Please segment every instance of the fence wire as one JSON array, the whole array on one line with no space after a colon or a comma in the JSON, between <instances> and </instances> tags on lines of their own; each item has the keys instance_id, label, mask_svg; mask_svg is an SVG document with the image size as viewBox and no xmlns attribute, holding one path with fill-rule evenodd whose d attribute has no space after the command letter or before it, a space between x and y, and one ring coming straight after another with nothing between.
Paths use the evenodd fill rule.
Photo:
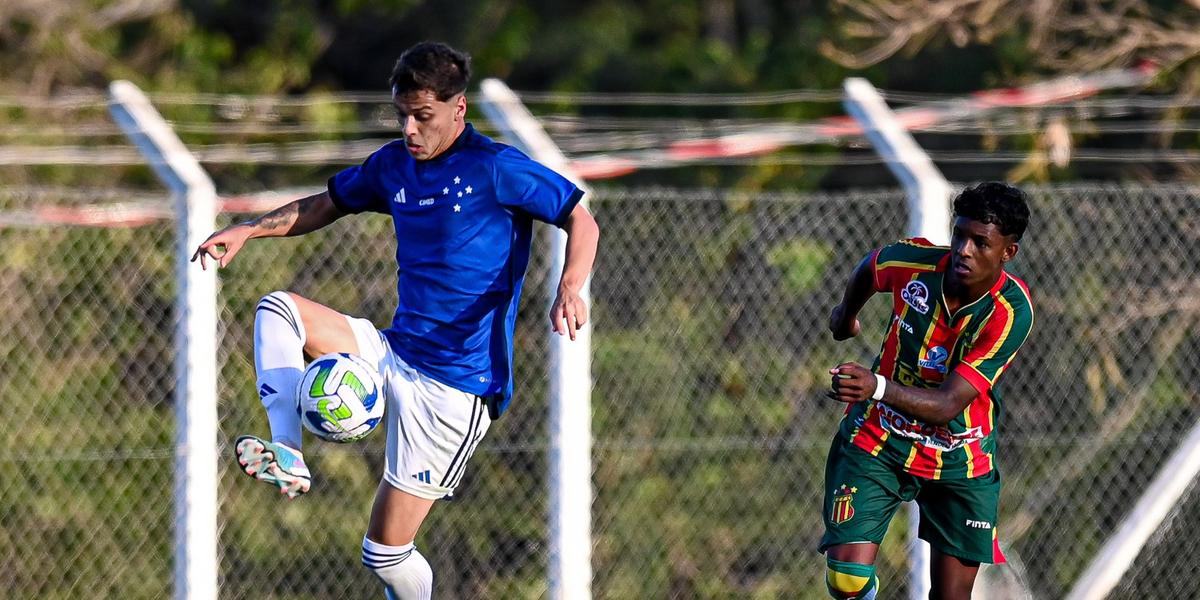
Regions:
<instances>
[{"instance_id":1,"label":"fence wire","mask_svg":"<svg viewBox=\"0 0 1200 600\"><path fill-rule=\"evenodd\" d=\"M841 408L822 397L829 365L874 357L888 311L883 299L868 305L861 338L834 344L826 332L827 317L852 267L871 247L901 237L906 217L901 193L771 194L656 188L599 189L590 201L604 232L593 285L593 589L595 598L824 598L824 562L818 553L823 462ZM1011 269L1030 284L1037 311L1033 334L1002 383L1006 402L998 458L1004 481L999 534L1012 565L985 569L978 588L998 597L1062 598L1200 415L1194 382L1200 374L1200 281L1194 256L1200 247L1199 187L1159 185L1033 187L1033 224ZM0 399L10 417L0 431L0 594L15 598L168 597L172 590L174 423L174 231L171 223L158 221L134 228L0 226ZM358 217L302 238L253 242L220 277L220 587L224 599L378 597L377 583L359 563L359 545L382 464L382 435L349 446L306 440L314 492L291 503L232 469L232 439L268 428L253 386L252 309L264 293L284 288L384 326L394 306L394 237L386 217ZM455 500L435 507L417 542L433 566L441 598L541 598L547 593L546 244L539 237L517 328L517 399L474 456ZM1193 484L1110 598L1195 597L1194 572L1196 495ZM899 517L879 556L879 574L887 598L908 595L905 519ZM9 198L0 209L28 209Z\"/></svg>"}]
</instances>

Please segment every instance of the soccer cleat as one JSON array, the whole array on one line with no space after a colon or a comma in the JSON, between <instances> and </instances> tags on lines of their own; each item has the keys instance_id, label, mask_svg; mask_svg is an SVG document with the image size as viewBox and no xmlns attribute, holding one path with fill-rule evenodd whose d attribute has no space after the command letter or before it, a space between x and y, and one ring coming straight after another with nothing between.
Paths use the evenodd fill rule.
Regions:
<instances>
[{"instance_id":1,"label":"soccer cleat","mask_svg":"<svg viewBox=\"0 0 1200 600\"><path fill-rule=\"evenodd\" d=\"M305 464L301 453L286 446L267 441L252 435L243 435L236 440L235 449L237 461L243 472L256 479L277 486L282 494L286 494L291 499L309 491L311 484L310 473Z\"/></svg>"}]
</instances>

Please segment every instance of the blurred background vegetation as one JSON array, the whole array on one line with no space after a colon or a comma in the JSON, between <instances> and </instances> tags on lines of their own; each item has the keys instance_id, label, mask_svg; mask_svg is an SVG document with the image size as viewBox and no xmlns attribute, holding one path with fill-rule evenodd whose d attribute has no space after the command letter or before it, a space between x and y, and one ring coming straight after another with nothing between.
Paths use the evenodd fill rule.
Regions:
<instances>
[{"instance_id":1,"label":"blurred background vegetation","mask_svg":"<svg viewBox=\"0 0 1200 600\"><path fill-rule=\"evenodd\" d=\"M555 115L803 121L844 114L838 98L845 77L865 76L879 88L946 97L1153 60L1163 71L1147 89L1117 91L1118 108L1022 114L1016 135L917 135L924 146L945 153L1043 148L1055 117L1071 119L1071 135L1094 148L1195 152L1199 139L1189 117L1197 85L1200 13L1196 2L1138 1L909 0L489 1L0 0L0 150L17 155L40 144L75 144L118 153L129 146L108 124L103 94L111 79L130 79L147 91L189 145L280 148L295 140L292 125L314 142L383 141L392 131L376 127L392 61L417 40L444 40L474 55L475 81L497 76L519 91L556 92L532 107ZM817 554L821 468L838 411L820 398L823 367L846 357L870 359L885 314L873 303L861 342L835 346L821 328L847 271L871 246L903 235L902 195L861 189L895 186L886 168L843 160L872 152L855 141L815 146L809 155L826 161L688 167L635 173L603 183L592 206L606 229L595 285L594 412L596 597L825 598ZM174 299L171 222L128 228L0 227L0 393L13 417L0 432L0 586L21 598L165 597L171 587L172 431ZM1037 224L1016 267L1035 290L1041 324L1014 371L1003 533L1014 558L1026 557L1031 586L1049 598L1062 596L1195 414L1196 325L1194 189L1101 186L1037 188ZM518 402L494 428L469 469L458 502L434 512L425 533L444 597L525 598L545 593L545 256L532 265L518 336ZM311 443L319 493L286 505L232 471L222 476L222 588L224 598L362 597L377 591L356 550L381 462L380 435L357 447ZM252 390L251 307L268 290L287 288L384 325L394 306L390 229L386 219L362 217L307 238L254 245L222 276L221 441L267 425ZM161 187L143 164L88 166L22 160L0 160L0 211L135 199L166 204ZM1019 161L943 164L951 181L1003 178L1054 181L1195 179L1194 161L1048 163ZM349 154L322 161L205 162L223 196L316 185L360 157ZM574 102L580 93L763 93L783 90L831 91L828 100L774 104L646 106ZM891 537L880 560L891 594L902 595L906 559L903 533ZM1088 125L1097 118L1143 125L1124 134ZM1154 569L1141 568L1131 597L1154 588ZM1152 263L1131 262L1140 250L1166 242ZM1162 593L1195 597L1191 581ZM845 189L835 195L795 195L795 190ZM1147 561L1170 565L1167 545ZM1192 538L1164 536L1181 548L1195 548ZM1162 302L1142 302L1156 290L1168 290Z\"/></svg>"},{"instance_id":2,"label":"blurred background vegetation","mask_svg":"<svg viewBox=\"0 0 1200 600\"><path fill-rule=\"evenodd\" d=\"M172 120L227 121L237 116L179 100L197 94L306 95L317 102L282 118L327 124L352 122L366 108L319 102L320 96L349 91L385 92L386 79L397 55L418 40L442 40L473 54L477 81L498 76L516 90L569 93L748 93L798 89L838 91L846 76L865 76L881 89L950 95L1153 61L1163 70L1148 93L1191 98L1200 87L1196 57L1200 49L1198 2L1025 0L701 0L696 2L596 0L565 3L543 0L466 0L451 3L408 0L263 0L258 2L173 0L7 0L0 4L0 93L27 99L101 90L113 79L129 79L151 93L176 96L161 108ZM692 169L626 177L621 183L672 183L784 189L892 184L884 169L843 166L798 168ZM1192 166L1176 160L1128 167L1089 163L1060 166L977 163L945 167L952 181L1005 176L1044 180L1194 177ZM1195 148L1197 128L1188 126L1189 105L1181 105L1153 114L1166 125L1134 134L1108 135L1084 127L1071 127L1071 135L1097 148ZM834 101L738 106L669 106L672 117L803 120L843 113ZM1032 150L1044 144L1054 111L1024 119L1028 134L935 136L928 140L929 150ZM271 188L275 182L322 181L331 170L221 164L209 166L222 192ZM11 183L114 181L113 171L4 165L0 177ZM0 113L0 125L48 118L65 127L87 115L11 102ZM597 112L623 117L663 115L663 107L575 105L564 101L547 103L542 109L585 116ZM186 143L279 142L280 131L236 134L225 129L220 135L182 130ZM3 133L11 144L50 139L48 131ZM320 139L350 139L363 133L343 129L324 134ZM144 169L121 172L116 180L146 178ZM854 153L854 147L817 147L818 153ZM1121 116L1145 116L1127 106Z\"/></svg>"}]
</instances>

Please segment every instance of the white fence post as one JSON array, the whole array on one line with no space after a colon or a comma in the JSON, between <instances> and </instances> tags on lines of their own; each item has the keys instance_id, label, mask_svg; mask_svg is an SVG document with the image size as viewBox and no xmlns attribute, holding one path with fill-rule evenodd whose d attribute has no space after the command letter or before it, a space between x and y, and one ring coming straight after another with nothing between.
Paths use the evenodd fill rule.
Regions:
<instances>
[{"instance_id":1,"label":"white fence post","mask_svg":"<svg viewBox=\"0 0 1200 600\"><path fill-rule=\"evenodd\" d=\"M579 330L575 341L550 333L550 402L549 406L550 436L550 541L549 596L552 600L583 600L591 597L591 505L592 501L591 464L591 355L590 332L594 324ZM511 89L500 80L492 78L482 81L483 110L506 139L538 161L572 180L582 191L591 192L584 183L570 171L567 159ZM552 261L547 282L552 299L556 294L559 275L562 271L566 237L562 230L555 228L551 248ZM590 303L590 284L585 284L581 296Z\"/></svg>"},{"instance_id":2,"label":"white fence post","mask_svg":"<svg viewBox=\"0 0 1200 600\"><path fill-rule=\"evenodd\" d=\"M1113 534L1076 582L1067 596L1068 600L1103 600L1121 580L1154 532L1155 533L1200 471L1200 422L1197 422L1161 468L1117 531Z\"/></svg>"},{"instance_id":3,"label":"white fence post","mask_svg":"<svg viewBox=\"0 0 1200 600\"><path fill-rule=\"evenodd\" d=\"M216 190L210 178L138 87L128 81L115 81L109 86L111 116L138 148L174 196L178 216L176 254L177 303L176 356L175 538L174 566L175 596L176 600L215 600L217 596L217 512L218 500L216 380L216 269L203 271L189 263L190 252L214 230Z\"/></svg>"},{"instance_id":4,"label":"white fence post","mask_svg":"<svg viewBox=\"0 0 1200 600\"><path fill-rule=\"evenodd\" d=\"M866 79L850 78L844 82L845 108L862 126L867 137L906 190L908 209L906 235L925 238L936 244L945 245L949 242L950 219L949 199L951 187L926 153L920 148L907 130L901 125L876 89ZM910 597L914 600L923 600L928 597L930 584L929 567L930 545L917 537L919 512L915 504L910 502L908 506L909 522L909 535L911 542Z\"/></svg>"}]
</instances>

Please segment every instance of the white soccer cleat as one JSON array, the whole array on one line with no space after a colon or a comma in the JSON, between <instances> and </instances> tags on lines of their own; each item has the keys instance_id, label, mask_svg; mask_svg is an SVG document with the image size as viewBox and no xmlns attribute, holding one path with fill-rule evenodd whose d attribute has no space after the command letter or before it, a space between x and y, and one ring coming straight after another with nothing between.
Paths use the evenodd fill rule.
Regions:
<instances>
[{"instance_id":1,"label":"white soccer cleat","mask_svg":"<svg viewBox=\"0 0 1200 600\"><path fill-rule=\"evenodd\" d=\"M283 445L267 441L252 435L243 435L236 440L235 449L237 461L243 472L258 480L277 486L281 493L292 499L310 490L311 477L300 452Z\"/></svg>"}]
</instances>

